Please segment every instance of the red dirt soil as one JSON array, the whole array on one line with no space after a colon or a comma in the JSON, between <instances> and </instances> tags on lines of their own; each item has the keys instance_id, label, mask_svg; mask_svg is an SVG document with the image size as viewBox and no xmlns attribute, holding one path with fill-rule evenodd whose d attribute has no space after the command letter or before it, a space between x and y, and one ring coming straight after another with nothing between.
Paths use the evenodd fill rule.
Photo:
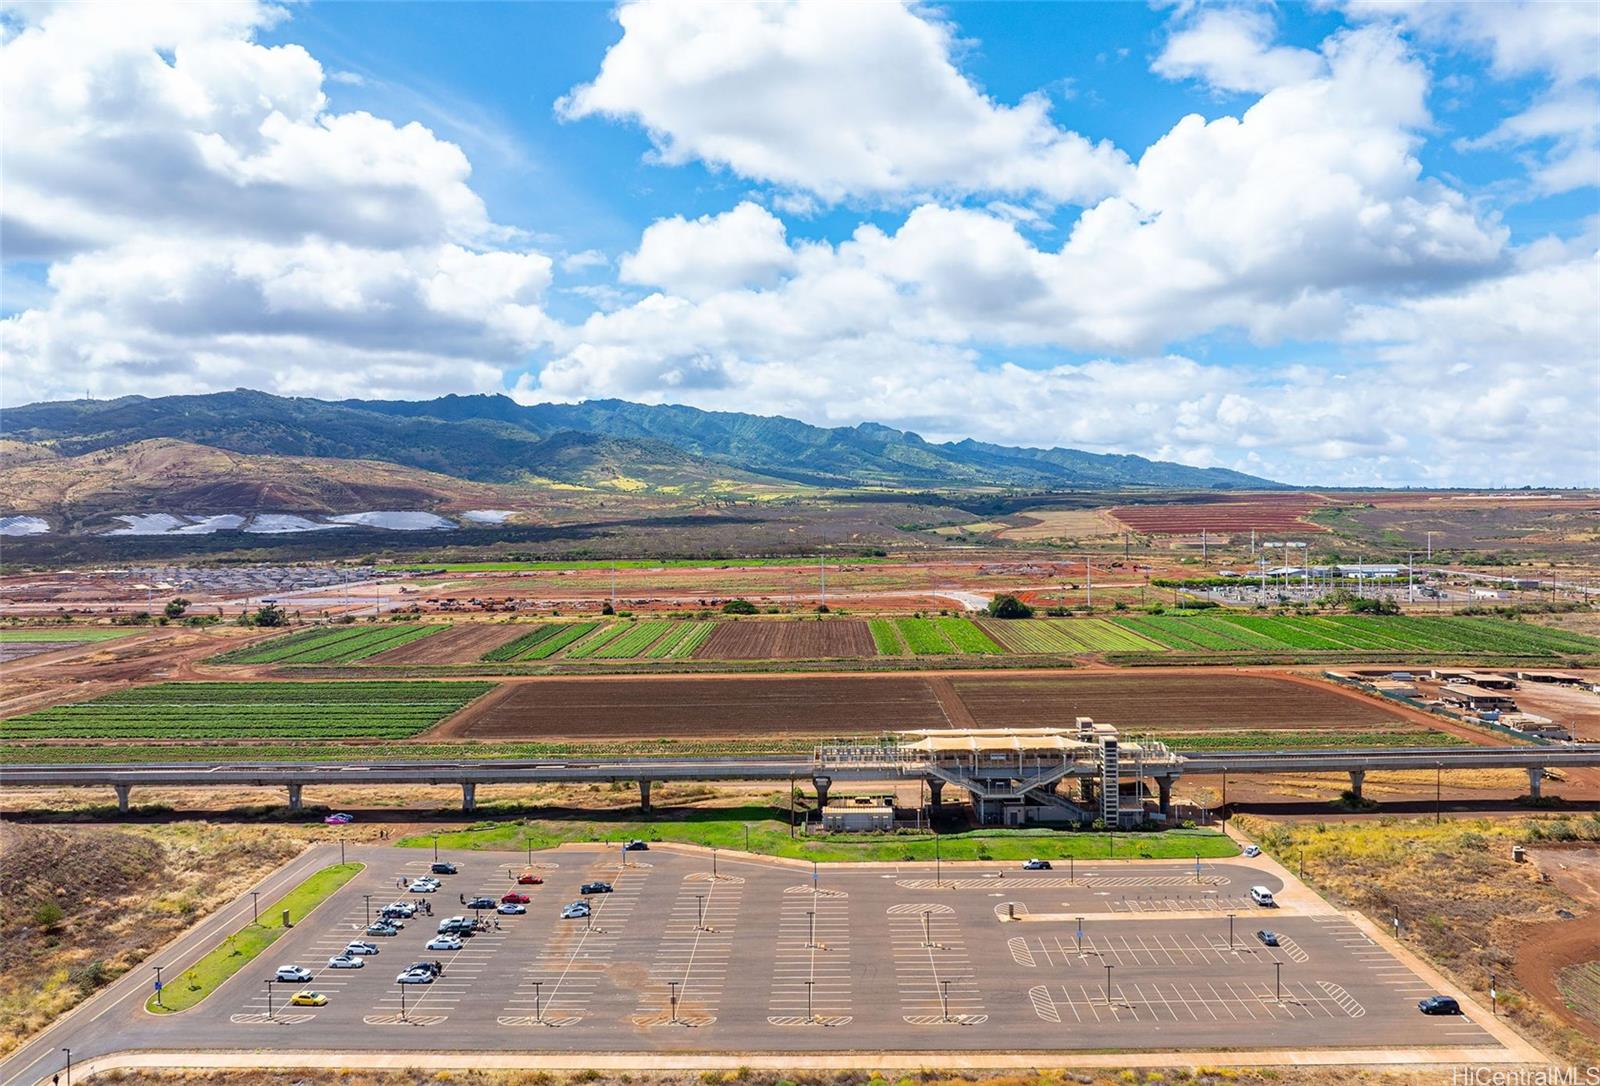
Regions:
<instances>
[{"instance_id":1,"label":"red dirt soil","mask_svg":"<svg viewBox=\"0 0 1600 1086\"><path fill-rule=\"evenodd\" d=\"M845 657L857 658L877 655L867 622L852 620L813 621L727 622L718 624L712 634L694 655L698 659L724 660L761 659L819 659Z\"/></svg>"},{"instance_id":2,"label":"red dirt soil","mask_svg":"<svg viewBox=\"0 0 1600 1086\"><path fill-rule=\"evenodd\" d=\"M947 726L946 715L924 678L862 676L846 678L787 677L779 679L720 678L703 682L577 679L508 684L421 739L456 738L498 740L736 737L787 735L866 735L885 730Z\"/></svg>"},{"instance_id":3,"label":"red dirt soil","mask_svg":"<svg viewBox=\"0 0 1600 1086\"><path fill-rule=\"evenodd\" d=\"M448 630L433 634L366 658L363 664L475 664L483 654L528 632L532 626L501 623L459 624Z\"/></svg>"},{"instance_id":4,"label":"red dirt soil","mask_svg":"<svg viewBox=\"0 0 1600 1086\"><path fill-rule=\"evenodd\" d=\"M1114 507L1108 511L1113 518L1135 531L1147 534L1196 535L1203 530L1223 534L1273 531L1322 532L1326 529L1299 519L1327 502L1319 495L1286 494L1282 495L1263 495L1245 499L1222 501L1211 500Z\"/></svg>"}]
</instances>

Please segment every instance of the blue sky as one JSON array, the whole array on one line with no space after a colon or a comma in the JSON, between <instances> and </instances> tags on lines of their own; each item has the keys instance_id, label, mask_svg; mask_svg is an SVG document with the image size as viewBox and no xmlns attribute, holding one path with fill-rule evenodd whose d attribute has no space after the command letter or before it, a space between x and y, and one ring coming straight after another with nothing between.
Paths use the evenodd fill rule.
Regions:
<instances>
[{"instance_id":1,"label":"blue sky","mask_svg":"<svg viewBox=\"0 0 1600 1086\"><path fill-rule=\"evenodd\" d=\"M880 421L930 436L1130 452L1324 484L1600 484L1592 415L1600 406L1596 263L1600 16L1592 5L1355 0L1309 6L1060 3L852 4L129 4L15 11L5 17L6 202L3 401L237 387L323 396L505 392L525 401L608 396L795 416L824 425ZM41 74L77 69L86 95L51 95Z\"/></svg>"}]
</instances>

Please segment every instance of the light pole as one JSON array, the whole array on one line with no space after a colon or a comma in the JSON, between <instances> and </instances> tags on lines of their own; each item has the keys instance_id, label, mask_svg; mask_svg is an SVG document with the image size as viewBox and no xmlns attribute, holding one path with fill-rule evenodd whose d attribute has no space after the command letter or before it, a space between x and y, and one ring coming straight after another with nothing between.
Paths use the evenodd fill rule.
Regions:
<instances>
[{"instance_id":1,"label":"light pole","mask_svg":"<svg viewBox=\"0 0 1600 1086\"><path fill-rule=\"evenodd\" d=\"M252 924L259 924L258 905L259 892L255 891L251 891L252 903Z\"/></svg>"},{"instance_id":2,"label":"light pole","mask_svg":"<svg viewBox=\"0 0 1600 1086\"><path fill-rule=\"evenodd\" d=\"M540 990L543 982L537 980L532 982L534 988L535 1016L536 1022L542 1022L542 1014L540 998Z\"/></svg>"},{"instance_id":3,"label":"light pole","mask_svg":"<svg viewBox=\"0 0 1600 1086\"><path fill-rule=\"evenodd\" d=\"M1105 964L1106 976L1106 980L1105 997L1107 1006L1111 1006L1111 981L1113 965Z\"/></svg>"},{"instance_id":4,"label":"light pole","mask_svg":"<svg viewBox=\"0 0 1600 1086\"><path fill-rule=\"evenodd\" d=\"M750 828L749 824L743 824L744 846L744 851L748 853L749 851L749 840Z\"/></svg>"},{"instance_id":5,"label":"light pole","mask_svg":"<svg viewBox=\"0 0 1600 1086\"><path fill-rule=\"evenodd\" d=\"M63 1047L61 1050L65 1053L66 1063L65 1069L66 1079L66 1086L71 1086L71 1051L70 1047Z\"/></svg>"},{"instance_id":6,"label":"light pole","mask_svg":"<svg viewBox=\"0 0 1600 1086\"><path fill-rule=\"evenodd\" d=\"M936 858L936 886L942 887L942 865L940 843L940 838L937 830L935 828L934 833L934 838Z\"/></svg>"},{"instance_id":7,"label":"light pole","mask_svg":"<svg viewBox=\"0 0 1600 1086\"><path fill-rule=\"evenodd\" d=\"M162 992L163 988L161 974L164 967L158 965L153 967L156 976L155 983L156 997L157 1005L164 1007Z\"/></svg>"},{"instance_id":8,"label":"light pole","mask_svg":"<svg viewBox=\"0 0 1600 1086\"><path fill-rule=\"evenodd\" d=\"M1491 999L1492 1016L1497 1017L1498 1013L1497 1008L1497 990L1496 975L1491 973L1488 993Z\"/></svg>"},{"instance_id":9,"label":"light pole","mask_svg":"<svg viewBox=\"0 0 1600 1086\"><path fill-rule=\"evenodd\" d=\"M404 983L397 983L400 995L400 1016L402 1021L407 1020L406 989Z\"/></svg>"},{"instance_id":10,"label":"light pole","mask_svg":"<svg viewBox=\"0 0 1600 1086\"><path fill-rule=\"evenodd\" d=\"M712 875L714 881L717 877L717 853L718 851L716 847L711 847L712 863Z\"/></svg>"},{"instance_id":11,"label":"light pole","mask_svg":"<svg viewBox=\"0 0 1600 1086\"><path fill-rule=\"evenodd\" d=\"M922 923L924 939L922 944L925 948L931 946L930 923L930 911L925 909L922 913Z\"/></svg>"},{"instance_id":12,"label":"light pole","mask_svg":"<svg viewBox=\"0 0 1600 1086\"><path fill-rule=\"evenodd\" d=\"M269 979L264 982L267 990L267 1015L270 1021L274 1017L273 994L273 980Z\"/></svg>"},{"instance_id":13,"label":"light pole","mask_svg":"<svg viewBox=\"0 0 1600 1086\"><path fill-rule=\"evenodd\" d=\"M807 911L808 923L808 936L806 945L808 949L815 949L815 911Z\"/></svg>"},{"instance_id":14,"label":"light pole","mask_svg":"<svg viewBox=\"0 0 1600 1086\"><path fill-rule=\"evenodd\" d=\"M1231 952L1234 948L1235 943L1234 934L1234 928L1235 914L1229 912L1228 917L1228 948Z\"/></svg>"},{"instance_id":15,"label":"light pole","mask_svg":"<svg viewBox=\"0 0 1600 1086\"><path fill-rule=\"evenodd\" d=\"M368 927L370 927L372 922L370 908L371 894L363 894L366 913L366 922Z\"/></svg>"},{"instance_id":16,"label":"light pole","mask_svg":"<svg viewBox=\"0 0 1600 1086\"><path fill-rule=\"evenodd\" d=\"M1282 1004L1281 985L1281 968L1283 963L1279 960L1274 960L1275 972L1275 998L1277 1003Z\"/></svg>"},{"instance_id":17,"label":"light pole","mask_svg":"<svg viewBox=\"0 0 1600 1086\"><path fill-rule=\"evenodd\" d=\"M1442 763L1436 763L1436 824L1440 823L1442 819Z\"/></svg>"},{"instance_id":18,"label":"light pole","mask_svg":"<svg viewBox=\"0 0 1600 1086\"><path fill-rule=\"evenodd\" d=\"M941 995L942 1017L945 1021L949 1021L949 996L948 991L951 981L948 979L941 979L940 983L941 987Z\"/></svg>"},{"instance_id":19,"label":"light pole","mask_svg":"<svg viewBox=\"0 0 1600 1086\"><path fill-rule=\"evenodd\" d=\"M438 862L438 849L439 833L435 832L432 836L433 846L433 861Z\"/></svg>"},{"instance_id":20,"label":"light pole","mask_svg":"<svg viewBox=\"0 0 1600 1086\"><path fill-rule=\"evenodd\" d=\"M344 866L346 862L345 841L342 837L339 842L341 859L340 860L341 866Z\"/></svg>"},{"instance_id":21,"label":"light pole","mask_svg":"<svg viewBox=\"0 0 1600 1086\"><path fill-rule=\"evenodd\" d=\"M1082 947L1083 939L1083 923L1084 917L1078 916L1076 919L1076 934L1077 952L1080 957L1084 956Z\"/></svg>"},{"instance_id":22,"label":"light pole","mask_svg":"<svg viewBox=\"0 0 1600 1086\"><path fill-rule=\"evenodd\" d=\"M669 981L669 998L671 1010L671 1022L677 1023L677 1015L676 1011L678 1000L677 988L680 982L676 981Z\"/></svg>"},{"instance_id":23,"label":"light pole","mask_svg":"<svg viewBox=\"0 0 1600 1086\"><path fill-rule=\"evenodd\" d=\"M695 895L697 903L697 925L696 930L705 931L704 917L705 895Z\"/></svg>"}]
</instances>

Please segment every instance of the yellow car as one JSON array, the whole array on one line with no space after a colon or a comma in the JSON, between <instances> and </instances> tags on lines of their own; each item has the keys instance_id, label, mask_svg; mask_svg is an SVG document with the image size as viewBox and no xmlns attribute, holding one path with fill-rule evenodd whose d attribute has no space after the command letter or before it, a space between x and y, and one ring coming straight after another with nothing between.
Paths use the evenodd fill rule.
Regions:
<instances>
[{"instance_id":1,"label":"yellow car","mask_svg":"<svg viewBox=\"0 0 1600 1086\"><path fill-rule=\"evenodd\" d=\"M328 1002L328 997L322 993L310 990L304 990L295 994L290 1000L291 1005L300 1006L325 1006Z\"/></svg>"}]
</instances>

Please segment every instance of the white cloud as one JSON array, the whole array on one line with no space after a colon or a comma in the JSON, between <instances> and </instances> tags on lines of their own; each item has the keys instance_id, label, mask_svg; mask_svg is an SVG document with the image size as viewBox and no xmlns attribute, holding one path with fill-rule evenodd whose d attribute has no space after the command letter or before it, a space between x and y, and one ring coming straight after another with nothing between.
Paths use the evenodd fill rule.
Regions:
<instances>
[{"instance_id":1,"label":"white cloud","mask_svg":"<svg viewBox=\"0 0 1600 1086\"><path fill-rule=\"evenodd\" d=\"M1197 78L1220 90L1264 92L1283 85L1302 82L1318 75L1324 65L1320 56L1311 50L1271 44L1275 29L1269 14L1247 8L1206 8L1170 35L1162 52L1152 64L1152 70L1168 79Z\"/></svg>"},{"instance_id":2,"label":"white cloud","mask_svg":"<svg viewBox=\"0 0 1600 1086\"><path fill-rule=\"evenodd\" d=\"M1468 149L1528 148L1531 186L1534 194L1554 194L1600 184L1600 105L1600 12L1591 0L1527 0L1492 2L1464 0L1347 0L1345 7L1353 17L1392 20L1423 41L1487 54L1492 74L1504 80L1541 75L1549 80L1549 88L1534 96L1527 107L1480 136L1461 142Z\"/></svg>"},{"instance_id":3,"label":"white cloud","mask_svg":"<svg viewBox=\"0 0 1600 1086\"><path fill-rule=\"evenodd\" d=\"M794 256L787 243L784 224L761 206L745 201L728 212L691 221L679 216L657 221L644 231L638 249L622 258L619 277L623 282L660 287L685 298L697 299L744 286L769 286L794 266Z\"/></svg>"},{"instance_id":4,"label":"white cloud","mask_svg":"<svg viewBox=\"0 0 1600 1086\"><path fill-rule=\"evenodd\" d=\"M251 35L284 17L275 7L249 3L112 4L14 8L0 47L0 90L6 123L4 241L7 260L50 260L50 294L0 325L8 402L94 389L101 394L250 386L287 391L477 391L501 386L499 374L541 341L548 323L538 305L551 277L548 258L500 248L514 233L493 224L472 188L466 155L419 125L326 110L322 67L300 46L260 47Z\"/></svg>"},{"instance_id":5,"label":"white cloud","mask_svg":"<svg viewBox=\"0 0 1600 1086\"><path fill-rule=\"evenodd\" d=\"M1086 202L1116 189L1128 171L1127 158L1107 142L1097 144L1051 123L1046 98L1033 94L1014 106L994 102L954 66L952 30L929 12L895 3L854 3L846 0L729 4L707 0L639 1L618 8L624 37L609 50L594 81L575 87L556 107L569 120L597 115L640 123L650 132L660 162L677 166L695 158L751 179L836 201L849 197L895 198L931 192L1041 194L1061 202Z\"/></svg>"}]
</instances>

